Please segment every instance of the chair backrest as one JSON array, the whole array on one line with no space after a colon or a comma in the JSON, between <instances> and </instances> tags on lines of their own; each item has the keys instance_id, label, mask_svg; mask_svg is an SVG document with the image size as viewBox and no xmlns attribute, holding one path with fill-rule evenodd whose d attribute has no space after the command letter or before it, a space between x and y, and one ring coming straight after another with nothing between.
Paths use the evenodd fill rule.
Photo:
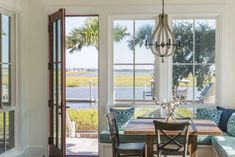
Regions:
<instances>
[{"instance_id":1,"label":"chair backrest","mask_svg":"<svg viewBox=\"0 0 235 157\"><path fill-rule=\"evenodd\" d=\"M183 148L185 157L187 154L187 150L189 131L189 126L191 123L191 121L187 120L183 122L171 123L167 123L162 121L154 120L154 124L155 128L157 145L157 150L161 150L165 148L169 145L173 145L176 146L176 151L178 148L178 150ZM169 140L163 143L161 139L161 135L167 138ZM183 142L177 141L177 140L179 136L182 136L183 140ZM169 133L171 133L174 132L173 134L169 135ZM175 148L174 149L175 151Z\"/></svg>"},{"instance_id":2,"label":"chair backrest","mask_svg":"<svg viewBox=\"0 0 235 157\"><path fill-rule=\"evenodd\" d=\"M110 138L112 142L113 152L113 157L116 156L116 149L119 144L120 144L119 133L118 127L117 125L117 121L114 113L110 112L109 114L106 114L106 119L108 123L110 134Z\"/></svg>"},{"instance_id":3,"label":"chair backrest","mask_svg":"<svg viewBox=\"0 0 235 157\"><path fill-rule=\"evenodd\" d=\"M201 97L205 97L208 92L212 86L214 84L212 83L208 83L208 84L202 91L200 95Z\"/></svg>"}]
</instances>

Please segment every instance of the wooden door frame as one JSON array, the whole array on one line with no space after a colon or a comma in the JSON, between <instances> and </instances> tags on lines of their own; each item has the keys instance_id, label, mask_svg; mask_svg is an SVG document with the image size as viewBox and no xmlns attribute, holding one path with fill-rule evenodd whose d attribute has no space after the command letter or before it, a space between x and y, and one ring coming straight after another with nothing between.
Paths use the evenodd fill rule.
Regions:
<instances>
[{"instance_id":1,"label":"wooden door frame","mask_svg":"<svg viewBox=\"0 0 235 157\"><path fill-rule=\"evenodd\" d=\"M54 152L53 151L54 145L53 139L54 140L53 134L54 118L54 98L53 100L54 94L53 95L54 90L53 87L54 71L53 67L54 65L53 54L54 56L53 49L53 31L52 33L53 27L53 22L58 21L56 20L61 20L60 24L61 34L61 41L60 45L61 51L60 55L61 61L61 84L59 85L61 88L61 102L59 102L61 105L61 145L62 143L61 148L62 157L65 156L66 148L65 149L66 122L65 115L66 111L65 102L65 67L65 9L59 9L59 11L49 16L49 24L48 28L49 42L49 60L48 64L49 76L49 90L48 88L49 94L49 98L48 102L49 112L48 110L49 120L48 143L49 155ZM58 49L58 39L56 35L56 46ZM58 63L58 57L55 58L57 58L56 63L57 65ZM58 50L57 53L58 55Z\"/></svg>"}]
</instances>

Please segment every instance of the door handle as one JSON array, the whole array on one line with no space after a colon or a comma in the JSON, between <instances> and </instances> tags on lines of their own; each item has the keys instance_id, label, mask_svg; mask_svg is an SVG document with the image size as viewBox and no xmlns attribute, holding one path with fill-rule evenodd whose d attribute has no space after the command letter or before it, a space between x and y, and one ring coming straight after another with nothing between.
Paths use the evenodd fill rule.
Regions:
<instances>
[{"instance_id":1,"label":"door handle","mask_svg":"<svg viewBox=\"0 0 235 157\"><path fill-rule=\"evenodd\" d=\"M66 109L70 108L70 106L65 106ZM58 106L56 107L62 109L62 106Z\"/></svg>"}]
</instances>

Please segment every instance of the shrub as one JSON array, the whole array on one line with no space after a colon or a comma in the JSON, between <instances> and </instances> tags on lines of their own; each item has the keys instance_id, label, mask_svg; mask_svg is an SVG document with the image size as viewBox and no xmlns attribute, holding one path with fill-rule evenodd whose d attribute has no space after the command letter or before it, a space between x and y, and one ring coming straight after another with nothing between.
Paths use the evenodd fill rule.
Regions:
<instances>
[{"instance_id":1,"label":"shrub","mask_svg":"<svg viewBox=\"0 0 235 157\"><path fill-rule=\"evenodd\" d=\"M67 111L71 121L75 121L76 123L76 131L87 130L97 130L98 128L98 111L95 109L67 109Z\"/></svg>"}]
</instances>

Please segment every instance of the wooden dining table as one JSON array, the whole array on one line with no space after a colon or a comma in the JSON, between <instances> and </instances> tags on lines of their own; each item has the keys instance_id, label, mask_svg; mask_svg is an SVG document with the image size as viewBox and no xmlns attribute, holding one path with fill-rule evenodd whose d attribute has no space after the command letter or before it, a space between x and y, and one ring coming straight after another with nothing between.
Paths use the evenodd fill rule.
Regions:
<instances>
[{"instance_id":1,"label":"wooden dining table","mask_svg":"<svg viewBox=\"0 0 235 157\"><path fill-rule=\"evenodd\" d=\"M189 147L190 157L198 157L198 152L197 141L198 135L204 135L213 136L217 136L222 135L222 132L213 121L209 120L200 120L194 119L194 121L193 119L189 128ZM134 119L128 124L124 131L124 134L127 135L143 135L147 137L147 157L152 157L153 155L153 148L154 140L155 130L153 122L154 119Z\"/></svg>"}]
</instances>

